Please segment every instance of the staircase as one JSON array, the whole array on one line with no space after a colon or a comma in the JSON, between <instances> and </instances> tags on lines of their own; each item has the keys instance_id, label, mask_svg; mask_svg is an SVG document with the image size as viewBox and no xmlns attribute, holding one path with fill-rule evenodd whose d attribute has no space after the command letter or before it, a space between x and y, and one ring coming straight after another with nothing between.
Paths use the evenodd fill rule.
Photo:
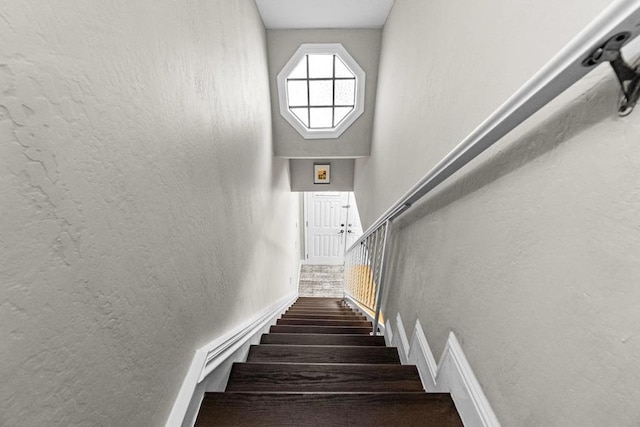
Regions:
<instances>
[{"instance_id":1,"label":"staircase","mask_svg":"<svg viewBox=\"0 0 640 427\"><path fill-rule=\"evenodd\" d=\"M436 426L440 427L463 426L449 393L425 393L415 366L401 365L396 348L385 347L384 337L370 335L373 326L366 318L345 305L342 300L334 298L299 298L261 340L260 345L251 346L246 363L234 363L225 392L206 393L195 426Z\"/></svg>"}]
</instances>

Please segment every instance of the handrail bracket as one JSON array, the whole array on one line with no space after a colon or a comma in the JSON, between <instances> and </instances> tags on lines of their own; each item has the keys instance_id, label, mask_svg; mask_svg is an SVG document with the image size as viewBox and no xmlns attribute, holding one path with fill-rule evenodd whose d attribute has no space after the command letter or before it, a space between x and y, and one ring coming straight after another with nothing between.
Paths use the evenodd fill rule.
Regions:
<instances>
[{"instance_id":1,"label":"handrail bracket","mask_svg":"<svg viewBox=\"0 0 640 427\"><path fill-rule=\"evenodd\" d=\"M640 70L638 66L632 66L627 63L622 56L621 51L622 46L630 39L632 33L626 32L621 32L612 37L602 46L598 48L588 57L583 61L583 65L590 68L603 62L609 62L613 69L619 81L623 95L621 98L618 110L619 116L626 116L632 112L640 97Z\"/></svg>"}]
</instances>

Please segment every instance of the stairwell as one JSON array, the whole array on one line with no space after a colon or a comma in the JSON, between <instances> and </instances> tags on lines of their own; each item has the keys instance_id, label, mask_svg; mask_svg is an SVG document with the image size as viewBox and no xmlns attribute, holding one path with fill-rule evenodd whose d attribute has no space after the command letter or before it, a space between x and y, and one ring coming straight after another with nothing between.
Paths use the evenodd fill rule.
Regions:
<instances>
[{"instance_id":1,"label":"stairwell","mask_svg":"<svg viewBox=\"0 0 640 427\"><path fill-rule=\"evenodd\" d=\"M364 316L348 307L341 299L300 297L261 339L260 344L251 346L246 363L234 363L225 392L206 392L195 426L391 426L463 426L450 395L446 393L425 393L416 366L401 365L396 347L386 347L383 337L370 335L373 326Z\"/></svg>"}]
</instances>

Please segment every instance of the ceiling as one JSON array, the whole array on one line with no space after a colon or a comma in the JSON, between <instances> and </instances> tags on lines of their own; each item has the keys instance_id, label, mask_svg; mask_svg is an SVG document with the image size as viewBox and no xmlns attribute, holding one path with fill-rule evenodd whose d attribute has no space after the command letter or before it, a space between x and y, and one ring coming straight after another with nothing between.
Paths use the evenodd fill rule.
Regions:
<instances>
[{"instance_id":1,"label":"ceiling","mask_svg":"<svg viewBox=\"0 0 640 427\"><path fill-rule=\"evenodd\" d=\"M263 20L266 29L302 29L335 28L382 28L393 5L394 0L255 0Z\"/></svg>"}]
</instances>

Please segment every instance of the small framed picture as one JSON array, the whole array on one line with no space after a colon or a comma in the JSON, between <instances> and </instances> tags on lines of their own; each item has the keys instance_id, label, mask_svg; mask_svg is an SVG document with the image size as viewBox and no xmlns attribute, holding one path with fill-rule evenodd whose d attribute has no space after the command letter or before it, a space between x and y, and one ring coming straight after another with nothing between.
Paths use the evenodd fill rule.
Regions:
<instances>
[{"instance_id":1,"label":"small framed picture","mask_svg":"<svg viewBox=\"0 0 640 427\"><path fill-rule=\"evenodd\" d=\"M314 184L330 184L330 164L314 164Z\"/></svg>"}]
</instances>

